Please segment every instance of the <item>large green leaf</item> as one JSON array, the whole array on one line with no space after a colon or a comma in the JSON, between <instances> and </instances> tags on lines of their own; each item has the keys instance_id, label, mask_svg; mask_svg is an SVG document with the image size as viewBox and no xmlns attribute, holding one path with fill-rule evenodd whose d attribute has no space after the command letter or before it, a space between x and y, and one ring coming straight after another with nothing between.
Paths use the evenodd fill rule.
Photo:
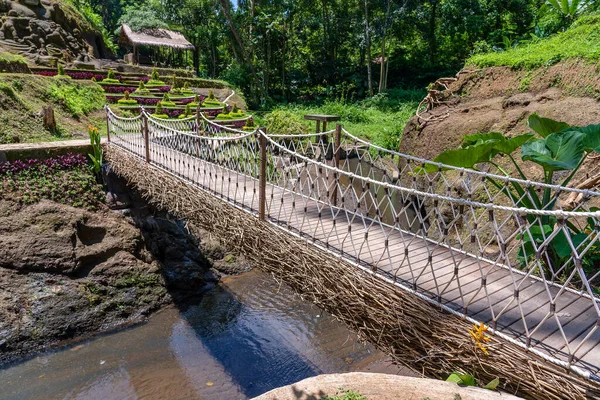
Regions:
<instances>
[{"instance_id":1,"label":"large green leaf","mask_svg":"<svg viewBox=\"0 0 600 400\"><path fill-rule=\"evenodd\" d=\"M534 113L528 119L528 125L533 131L537 133L545 139L548 135L562 131L570 127L570 125L564 122L556 121L548 118L544 118Z\"/></svg>"},{"instance_id":2,"label":"large green leaf","mask_svg":"<svg viewBox=\"0 0 600 400\"><path fill-rule=\"evenodd\" d=\"M575 131L580 132L584 134L583 140L583 144L585 151L591 152L592 151L600 152L600 125L590 125L583 127L573 127L565 130L568 131Z\"/></svg>"},{"instance_id":3,"label":"large green leaf","mask_svg":"<svg viewBox=\"0 0 600 400\"><path fill-rule=\"evenodd\" d=\"M502 133L496 132L490 132L488 133L481 133L472 135L468 135L463 137L463 143L461 147L466 147L492 140L502 140L506 138Z\"/></svg>"},{"instance_id":4,"label":"large green leaf","mask_svg":"<svg viewBox=\"0 0 600 400\"><path fill-rule=\"evenodd\" d=\"M522 145L522 159L525 161L532 161L542 166L545 171L549 171L570 170L576 168L583 156L584 151L583 142L583 133L575 131L563 131L565 132L554 133L542 140L531 140Z\"/></svg>"},{"instance_id":5,"label":"large green leaf","mask_svg":"<svg viewBox=\"0 0 600 400\"><path fill-rule=\"evenodd\" d=\"M479 163L489 161L492 156L492 152L495 142L493 141L489 141L483 143L458 149L445 151L437 156L433 161L456 167L465 168L473 168L474 165ZM437 167L432 166L434 170Z\"/></svg>"},{"instance_id":6,"label":"large green leaf","mask_svg":"<svg viewBox=\"0 0 600 400\"><path fill-rule=\"evenodd\" d=\"M501 140L497 141L494 145L494 149L501 153L510 154L525 143L529 141L533 136L533 134L522 134L524 135L519 135L509 139L505 137Z\"/></svg>"}]
</instances>

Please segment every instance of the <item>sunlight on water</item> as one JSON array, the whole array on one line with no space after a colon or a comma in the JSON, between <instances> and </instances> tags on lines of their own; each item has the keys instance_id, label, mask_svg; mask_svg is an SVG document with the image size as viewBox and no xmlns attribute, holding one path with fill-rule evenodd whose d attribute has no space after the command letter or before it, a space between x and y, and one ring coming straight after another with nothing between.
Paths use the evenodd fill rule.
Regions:
<instances>
[{"instance_id":1,"label":"sunlight on water","mask_svg":"<svg viewBox=\"0 0 600 400\"><path fill-rule=\"evenodd\" d=\"M377 372L399 373L399 368L390 365L379 352L358 342L357 337L332 317L294 295L288 288L278 286L269 276L256 272L226 279L223 285L210 292L200 302L181 311L175 306L154 315L147 324L113 334L99 337L84 343L42 355L0 371L0 399L193 399L244 399L254 397L271 389L323 373L369 370L376 366Z\"/></svg>"}]
</instances>

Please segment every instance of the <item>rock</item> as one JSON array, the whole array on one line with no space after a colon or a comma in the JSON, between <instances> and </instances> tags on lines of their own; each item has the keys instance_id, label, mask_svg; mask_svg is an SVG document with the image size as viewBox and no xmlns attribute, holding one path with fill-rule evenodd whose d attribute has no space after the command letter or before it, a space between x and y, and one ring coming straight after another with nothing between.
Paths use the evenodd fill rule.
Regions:
<instances>
[{"instance_id":1,"label":"rock","mask_svg":"<svg viewBox=\"0 0 600 400\"><path fill-rule=\"evenodd\" d=\"M141 239L139 233L127 222L108 212L97 214L47 201L43 201L38 204L23 209L11 216L0 218L0 267L26 271L33 271L69 274L84 272L86 268L106 260L120 251L135 252Z\"/></svg>"},{"instance_id":2,"label":"rock","mask_svg":"<svg viewBox=\"0 0 600 400\"><path fill-rule=\"evenodd\" d=\"M113 57L112 53L104 44L101 33L91 28L82 15L66 14L61 3L57 2L34 0L26 0L14 1L0 0L0 40L12 40L18 44L23 44L31 47L27 50L19 49L19 53L34 59L38 56L44 56L51 54L65 61L78 59L85 62L89 61L88 52L90 48L94 49L94 57ZM9 44L0 42L0 48L14 51Z\"/></svg>"}]
</instances>

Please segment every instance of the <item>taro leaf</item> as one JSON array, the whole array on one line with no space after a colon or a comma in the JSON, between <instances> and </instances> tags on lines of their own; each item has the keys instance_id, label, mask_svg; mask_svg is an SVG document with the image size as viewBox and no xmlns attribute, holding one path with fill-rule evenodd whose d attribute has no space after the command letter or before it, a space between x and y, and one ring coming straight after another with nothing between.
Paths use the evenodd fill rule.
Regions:
<instances>
[{"instance_id":1,"label":"taro leaf","mask_svg":"<svg viewBox=\"0 0 600 400\"><path fill-rule=\"evenodd\" d=\"M463 143L461 147L463 148L477 144L478 144L492 140L504 140L505 138L502 133L494 132L488 132L490 133L477 134L465 136L463 138Z\"/></svg>"},{"instance_id":2,"label":"taro leaf","mask_svg":"<svg viewBox=\"0 0 600 400\"><path fill-rule=\"evenodd\" d=\"M570 127L570 125L564 122L557 121L547 118L540 117L535 113L528 118L528 126L534 131L544 138L551 134L559 132L564 130Z\"/></svg>"},{"instance_id":3,"label":"taro leaf","mask_svg":"<svg viewBox=\"0 0 600 400\"><path fill-rule=\"evenodd\" d=\"M503 138L504 140L497 141L494 145L494 149L501 153L510 154L525 143L529 141L533 136L533 134L522 134L524 135L519 135L509 139L507 138Z\"/></svg>"},{"instance_id":4,"label":"taro leaf","mask_svg":"<svg viewBox=\"0 0 600 400\"><path fill-rule=\"evenodd\" d=\"M572 250L568 240L564 232L560 231L554 238L551 243L552 246L558 256L562 258L568 257L572 254ZM572 244L576 250L588 237L588 234L584 233L574 234L570 235Z\"/></svg>"},{"instance_id":5,"label":"taro leaf","mask_svg":"<svg viewBox=\"0 0 600 400\"><path fill-rule=\"evenodd\" d=\"M495 390L499 384L500 383L499 378L495 378L486 385L485 384L484 389Z\"/></svg>"},{"instance_id":6,"label":"taro leaf","mask_svg":"<svg viewBox=\"0 0 600 400\"><path fill-rule=\"evenodd\" d=\"M523 244L519 248L517 258L519 262L524 263L528 259L535 255L535 248L533 243L539 244L543 242L548 235L553 231L553 227L550 225L545 225L545 224L541 226L537 225L530 226L528 229L529 233L525 233L517 235L517 239L522 240Z\"/></svg>"},{"instance_id":7,"label":"taro leaf","mask_svg":"<svg viewBox=\"0 0 600 400\"><path fill-rule=\"evenodd\" d=\"M494 141L489 141L483 143L458 149L445 151L437 156L433 161L460 168L472 168L475 164L488 161L491 159L493 150L495 143ZM438 168L434 165L428 166L427 165L428 170L431 170L430 166L435 170Z\"/></svg>"},{"instance_id":8,"label":"taro leaf","mask_svg":"<svg viewBox=\"0 0 600 400\"><path fill-rule=\"evenodd\" d=\"M591 152L592 151L600 152L600 125L589 125L584 127L573 127L569 129L566 129L566 131L576 131L585 134L582 140L585 151Z\"/></svg>"},{"instance_id":9,"label":"taro leaf","mask_svg":"<svg viewBox=\"0 0 600 400\"><path fill-rule=\"evenodd\" d=\"M542 166L545 171L549 171L570 170L576 168L582 158L584 151L582 139L585 134L575 131L566 131L552 134L542 140L531 140L522 145L522 159L525 161L532 161Z\"/></svg>"}]
</instances>

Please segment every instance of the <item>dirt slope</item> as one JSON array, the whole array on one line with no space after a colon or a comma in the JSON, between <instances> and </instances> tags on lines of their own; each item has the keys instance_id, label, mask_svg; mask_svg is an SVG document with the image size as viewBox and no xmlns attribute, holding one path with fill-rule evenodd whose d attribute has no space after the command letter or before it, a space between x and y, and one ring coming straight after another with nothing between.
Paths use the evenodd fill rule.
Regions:
<instances>
[{"instance_id":1,"label":"dirt slope","mask_svg":"<svg viewBox=\"0 0 600 400\"><path fill-rule=\"evenodd\" d=\"M438 105L428 112L422 113L422 118L415 117L410 120L405 129L400 147L401 152L425 158L432 159L441 152L459 146L464 135L493 131L501 132L510 136L528 131L526 124L528 116L535 111L542 116L562 120L574 125L585 125L600 122L600 65L577 60L569 60L550 67L545 67L532 71L512 70L508 67L494 67L471 71L463 70L457 81L451 84Z\"/></svg>"}]
</instances>

